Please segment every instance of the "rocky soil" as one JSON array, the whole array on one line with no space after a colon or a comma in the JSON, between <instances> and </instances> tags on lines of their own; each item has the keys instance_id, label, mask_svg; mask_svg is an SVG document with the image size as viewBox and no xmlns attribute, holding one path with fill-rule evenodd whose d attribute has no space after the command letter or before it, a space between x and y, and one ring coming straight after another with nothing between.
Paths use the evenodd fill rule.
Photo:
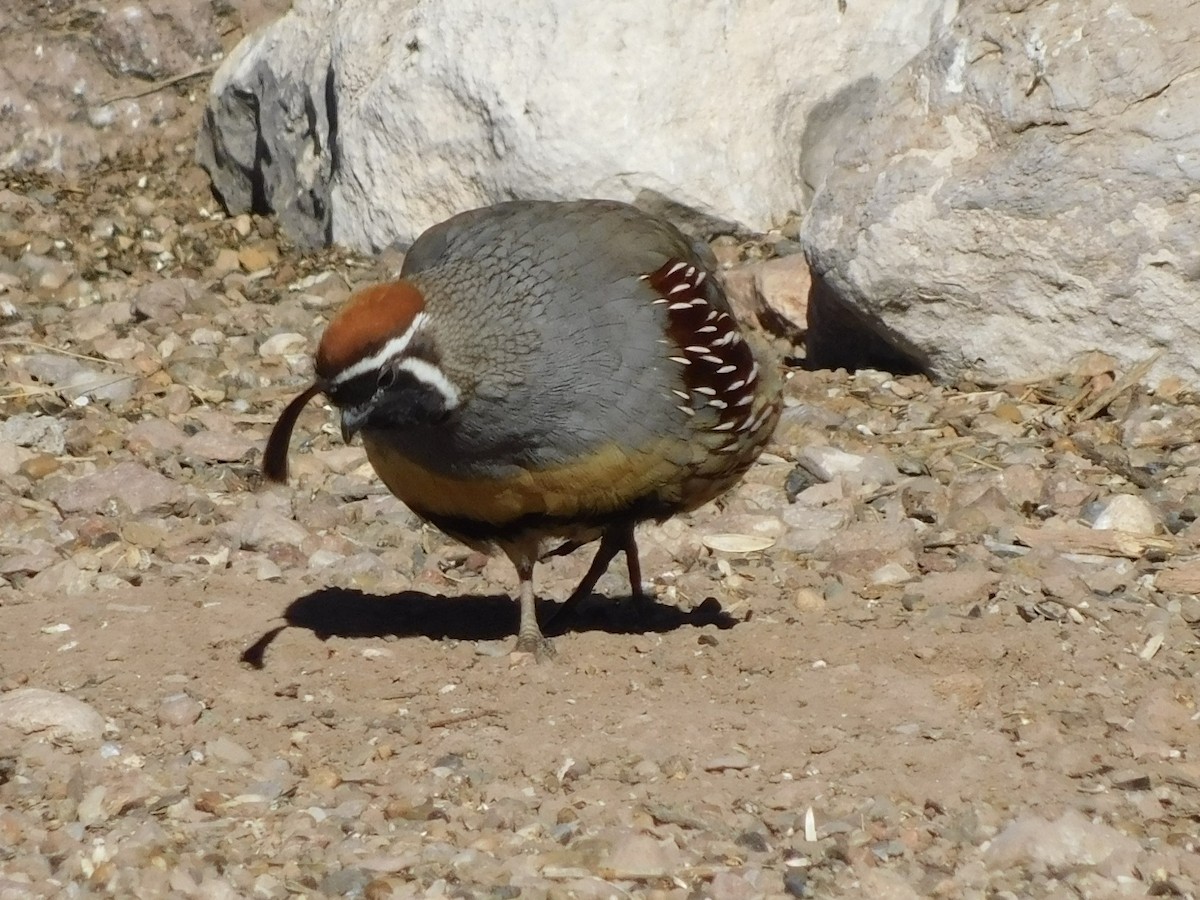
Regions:
<instances>
[{"instance_id":1,"label":"rocky soil","mask_svg":"<svg viewBox=\"0 0 1200 900\"><path fill-rule=\"evenodd\" d=\"M467 551L418 522L377 484L358 447L342 446L329 412L314 402L299 420L288 488L264 488L256 467L267 432L285 402L308 382L315 337L353 286L392 272L400 259L296 252L266 218L224 216L192 160L191 144L171 138L137 142L72 176L5 175L0 204L0 897L717 897L1196 897L1200 891L1200 599L1200 407L1178 381L1150 384L1097 351L1053 379L1030 383L935 385L918 376L791 369L784 420L768 453L726 501L642 533L643 564L660 601L647 620L632 615L620 566L601 581L598 596L556 634L557 659L540 665L510 653L516 620L509 564ZM542 595L562 599L589 562L582 552L539 569ZM197 122L195 85L165 87Z\"/></svg>"}]
</instances>

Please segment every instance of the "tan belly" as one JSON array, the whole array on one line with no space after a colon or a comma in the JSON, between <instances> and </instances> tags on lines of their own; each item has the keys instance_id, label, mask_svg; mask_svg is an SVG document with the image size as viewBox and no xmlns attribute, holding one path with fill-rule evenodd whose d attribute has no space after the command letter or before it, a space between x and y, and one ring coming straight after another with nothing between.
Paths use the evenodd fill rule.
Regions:
<instances>
[{"instance_id":1,"label":"tan belly","mask_svg":"<svg viewBox=\"0 0 1200 900\"><path fill-rule=\"evenodd\" d=\"M596 517L617 514L650 495L670 504L680 504L683 472L680 466L663 455L644 450L632 455L610 444L580 461L537 470L524 470L503 479L462 479L431 471L364 434L368 459L390 491L418 514L466 519L500 525L531 515L544 515L565 519Z\"/></svg>"}]
</instances>

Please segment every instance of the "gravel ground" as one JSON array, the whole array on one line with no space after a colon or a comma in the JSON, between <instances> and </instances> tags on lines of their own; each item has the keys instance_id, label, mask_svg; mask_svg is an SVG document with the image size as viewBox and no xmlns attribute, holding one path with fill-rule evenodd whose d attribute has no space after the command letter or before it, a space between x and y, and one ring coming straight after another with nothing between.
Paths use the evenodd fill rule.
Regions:
<instances>
[{"instance_id":1,"label":"gravel ground","mask_svg":"<svg viewBox=\"0 0 1200 900\"><path fill-rule=\"evenodd\" d=\"M256 466L273 417L310 376L315 337L353 286L393 271L400 257L366 261L338 251L298 254L266 219L221 214L185 141L144 141L74 179L10 175L0 194L0 897L717 897L959 898L1196 896L1200 886L1200 683L1196 662L1200 582L1200 449L1195 398L1170 380L1148 387L1098 352L1055 379L1029 384L941 386L878 372L790 371L785 416L769 451L725 502L642 533L643 565L660 601L648 621L632 617L619 565L557 637L558 658L541 666L509 653L516 617L509 564L469 552L422 525L377 485L359 447L342 446L328 410L312 403L297 427L289 488L264 488ZM540 569L542 595L562 599L589 561L580 553Z\"/></svg>"}]
</instances>

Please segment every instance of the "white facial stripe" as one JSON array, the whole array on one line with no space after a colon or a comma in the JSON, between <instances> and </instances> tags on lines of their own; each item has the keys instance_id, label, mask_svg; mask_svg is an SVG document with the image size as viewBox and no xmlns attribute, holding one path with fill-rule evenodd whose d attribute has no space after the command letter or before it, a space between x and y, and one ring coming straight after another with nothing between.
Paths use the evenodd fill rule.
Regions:
<instances>
[{"instance_id":1,"label":"white facial stripe","mask_svg":"<svg viewBox=\"0 0 1200 900\"><path fill-rule=\"evenodd\" d=\"M367 372L373 371L381 367L383 363L399 354L408 346L419 329L424 325L428 318L427 313L421 312L416 315L408 329L402 334L389 340L380 350L370 356L360 360L342 371L332 380L334 386L344 383Z\"/></svg>"},{"instance_id":2,"label":"white facial stripe","mask_svg":"<svg viewBox=\"0 0 1200 900\"><path fill-rule=\"evenodd\" d=\"M396 369L410 373L416 379L438 391L442 396L447 409L457 408L460 402L459 392L438 367L422 359L416 358L405 359L399 364Z\"/></svg>"}]
</instances>

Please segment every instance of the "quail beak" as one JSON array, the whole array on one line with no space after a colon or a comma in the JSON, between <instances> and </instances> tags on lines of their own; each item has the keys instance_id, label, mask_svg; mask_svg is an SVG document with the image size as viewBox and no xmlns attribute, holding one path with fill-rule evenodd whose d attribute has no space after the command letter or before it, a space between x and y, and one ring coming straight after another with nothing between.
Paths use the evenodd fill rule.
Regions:
<instances>
[{"instance_id":1,"label":"quail beak","mask_svg":"<svg viewBox=\"0 0 1200 900\"><path fill-rule=\"evenodd\" d=\"M363 407L349 407L341 409L341 418L340 425L343 440L348 446L356 433L360 431L367 419L367 408Z\"/></svg>"}]
</instances>

